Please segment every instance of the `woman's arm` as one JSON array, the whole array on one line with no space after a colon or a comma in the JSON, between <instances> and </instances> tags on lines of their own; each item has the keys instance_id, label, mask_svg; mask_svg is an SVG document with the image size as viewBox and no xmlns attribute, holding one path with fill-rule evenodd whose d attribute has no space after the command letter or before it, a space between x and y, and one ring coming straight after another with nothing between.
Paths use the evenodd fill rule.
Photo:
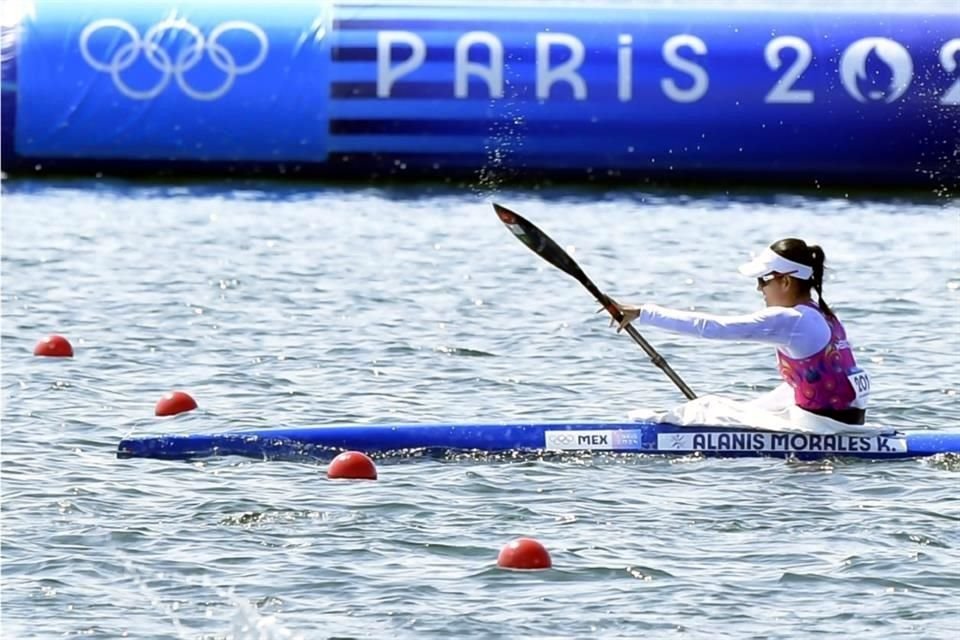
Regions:
<instances>
[{"instance_id":1,"label":"woman's arm","mask_svg":"<svg viewBox=\"0 0 960 640\"><path fill-rule=\"evenodd\" d=\"M715 340L746 341L768 343L780 346L787 346L794 337L796 326L802 317L800 311L787 307L771 307L749 314L724 316L671 309L653 304L644 304L639 309L636 322L674 332Z\"/></svg>"}]
</instances>

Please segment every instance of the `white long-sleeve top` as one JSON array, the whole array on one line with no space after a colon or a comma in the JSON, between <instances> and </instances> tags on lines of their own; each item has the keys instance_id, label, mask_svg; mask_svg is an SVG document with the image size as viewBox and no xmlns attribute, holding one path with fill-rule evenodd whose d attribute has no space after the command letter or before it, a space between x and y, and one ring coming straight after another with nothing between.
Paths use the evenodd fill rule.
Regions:
<instances>
[{"instance_id":1,"label":"white long-sleeve top","mask_svg":"<svg viewBox=\"0 0 960 640\"><path fill-rule=\"evenodd\" d=\"M827 345L831 337L830 327L820 312L809 305L800 305L793 307L772 306L749 314L725 316L670 309L654 304L643 304L636 322L670 331L714 340L745 341L772 344L791 358L798 359L815 354Z\"/></svg>"}]
</instances>

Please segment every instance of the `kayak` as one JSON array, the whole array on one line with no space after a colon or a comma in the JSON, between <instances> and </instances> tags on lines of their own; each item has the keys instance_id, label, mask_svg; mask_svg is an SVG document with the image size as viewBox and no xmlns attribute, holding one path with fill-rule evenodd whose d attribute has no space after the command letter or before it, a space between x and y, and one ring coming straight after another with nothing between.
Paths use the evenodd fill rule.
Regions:
<instances>
[{"instance_id":1,"label":"kayak","mask_svg":"<svg viewBox=\"0 0 960 640\"><path fill-rule=\"evenodd\" d=\"M259 459L328 459L340 452L350 450L373 454L394 455L443 454L461 452L517 453L556 452L605 452L659 455L699 455L711 457L750 457L767 456L808 460L841 457L884 460L923 457L941 454L960 454L960 431L882 431L831 435L722 427L679 426L667 423L637 422L559 422L552 423L450 424L385 424L343 425L234 431L215 434L142 436L123 439L118 446L117 457L181 460L226 456L240 456Z\"/></svg>"},{"instance_id":2,"label":"kayak","mask_svg":"<svg viewBox=\"0 0 960 640\"><path fill-rule=\"evenodd\" d=\"M768 430L741 427L680 425L667 422L634 420L626 422L583 422L467 424L374 424L238 431L215 434L150 436L124 439L118 444L118 458L150 458L180 460L233 455L262 459L328 458L347 449L372 454L443 454L451 452L525 453L550 452L605 452L662 455L698 455L714 457L746 457L769 456L810 460L839 457L885 460L960 453L960 431L916 431L908 433L860 427L838 434L774 430L771 421L762 423ZM562 247L524 217L496 203L495 212L511 233L546 261L579 281L619 324L625 320L619 306L597 287ZM692 406L705 407L709 397L698 398L656 350L627 322L623 329L682 392Z\"/></svg>"}]
</instances>

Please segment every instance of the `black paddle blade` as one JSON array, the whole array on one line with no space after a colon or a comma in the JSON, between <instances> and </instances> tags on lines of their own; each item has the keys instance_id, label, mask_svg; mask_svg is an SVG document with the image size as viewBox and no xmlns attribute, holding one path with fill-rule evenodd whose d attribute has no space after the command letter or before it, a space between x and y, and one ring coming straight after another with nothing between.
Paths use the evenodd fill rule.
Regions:
<instances>
[{"instance_id":1,"label":"black paddle blade","mask_svg":"<svg viewBox=\"0 0 960 640\"><path fill-rule=\"evenodd\" d=\"M582 284L592 290L597 289L594 285L574 260L552 239L532 223L520 215L501 205L493 203L495 211L500 219L515 236L541 257L553 265L576 279Z\"/></svg>"},{"instance_id":2,"label":"black paddle blade","mask_svg":"<svg viewBox=\"0 0 960 640\"><path fill-rule=\"evenodd\" d=\"M494 209L500 219L512 233L532 250L548 262L576 279L585 287L613 318L617 322L623 322L623 315L615 301L598 289L577 264L561 247L535 225L511 210L494 202ZM668 377L676 384L689 400L696 397L692 390L682 381L665 360L631 325L627 323L626 332L647 354L655 365L665 372Z\"/></svg>"}]
</instances>

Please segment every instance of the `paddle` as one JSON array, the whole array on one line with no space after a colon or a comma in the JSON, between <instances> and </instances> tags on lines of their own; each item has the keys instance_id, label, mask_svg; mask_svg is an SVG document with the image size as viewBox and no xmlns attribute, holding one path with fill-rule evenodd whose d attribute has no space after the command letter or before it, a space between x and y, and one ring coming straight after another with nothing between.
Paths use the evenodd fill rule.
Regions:
<instances>
[{"instance_id":1,"label":"paddle","mask_svg":"<svg viewBox=\"0 0 960 640\"><path fill-rule=\"evenodd\" d=\"M554 241L536 226L518 214L494 202L493 206L500 219L515 236L546 261L573 277L585 287L613 318L618 323L622 322L623 316L612 298L601 292L573 259ZM648 355L652 363L661 369L689 400L695 399L696 395L675 372L661 355L628 323L625 327L626 332Z\"/></svg>"}]
</instances>

